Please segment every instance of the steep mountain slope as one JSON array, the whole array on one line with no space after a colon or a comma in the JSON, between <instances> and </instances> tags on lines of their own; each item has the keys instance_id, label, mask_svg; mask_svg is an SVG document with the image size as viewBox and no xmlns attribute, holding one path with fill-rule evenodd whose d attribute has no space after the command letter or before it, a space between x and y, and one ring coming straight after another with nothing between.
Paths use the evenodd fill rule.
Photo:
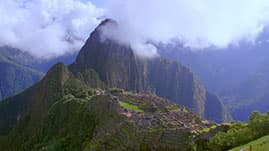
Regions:
<instances>
[{"instance_id":1,"label":"steep mountain slope","mask_svg":"<svg viewBox=\"0 0 269 151\"><path fill-rule=\"evenodd\" d=\"M139 94L135 94L116 89L108 91L104 91L90 88L86 84L76 77L62 64L56 64L48 73L43 80L23 93L0 103L0 129L1 135L7 135L0 138L0 149L10 150L99 150L189 150L194 147L194 131L199 132L213 124L206 121L202 121L199 116L164 99L147 95Z\"/></svg>"},{"instance_id":2,"label":"steep mountain slope","mask_svg":"<svg viewBox=\"0 0 269 151\"><path fill-rule=\"evenodd\" d=\"M63 61L65 63L70 64L74 59L75 54L59 57L51 59L42 59L34 57L27 53L17 49L9 47L0 47L0 100L7 97L12 96L24 90L35 83L39 81L43 76L46 71L53 65L59 61Z\"/></svg>"},{"instance_id":3,"label":"steep mountain slope","mask_svg":"<svg viewBox=\"0 0 269 151\"><path fill-rule=\"evenodd\" d=\"M26 66L33 69L44 73L48 71L52 66L58 62L62 62L66 64L71 64L75 59L77 55L77 53L75 52L71 54L68 54L61 56L49 58L40 58L32 56L30 53L22 51L22 50L6 46L2 46L4 47L0 47L0 52L1 56L2 56L9 59L9 60L18 64Z\"/></svg>"},{"instance_id":4,"label":"steep mountain slope","mask_svg":"<svg viewBox=\"0 0 269 151\"><path fill-rule=\"evenodd\" d=\"M263 40L254 45L252 44L242 43L237 46L231 46L225 49L208 48L208 50L200 51L193 51L189 48L185 48L181 45L159 45L161 55L165 57L179 62L191 68L198 76L207 89L221 97L221 98L232 114L235 120L241 120L246 121L253 110L257 110L265 113L269 108L267 99L269 86L268 82L269 82L268 58L269 54L268 48L268 42L263 39Z\"/></svg>"},{"instance_id":5,"label":"steep mountain slope","mask_svg":"<svg viewBox=\"0 0 269 151\"><path fill-rule=\"evenodd\" d=\"M183 150L197 149L195 143L204 129L210 129L215 124L205 120L200 115L216 121L223 121L226 117L225 110L217 97L209 93L201 86L192 73L186 68L176 63L161 58L147 59L142 59L137 56L132 49L110 40L103 43L99 41L99 29L111 21L105 21L94 31L81 51L75 63L67 67L62 62L53 66L42 80L22 93L0 102L0 150L91 150L95 151L112 150ZM176 104L182 104L183 108L162 98L148 94L154 94L172 99ZM201 115L195 114L193 110ZM189 107L192 111L185 108Z\"/></svg>"},{"instance_id":6,"label":"steep mountain slope","mask_svg":"<svg viewBox=\"0 0 269 151\"><path fill-rule=\"evenodd\" d=\"M7 99L2 102L0 102L0 109L1 107L0 116L0 126L1 128L0 133L3 134L8 133L20 120L22 118L31 111L32 112L36 111L37 112L32 115L37 119L42 117L36 117L38 116L50 106L51 106L51 102L55 99L59 99L60 95L58 95L62 93L62 89L61 89L64 77L64 76L68 76L66 72L65 74L66 69L63 64L57 64L56 66L49 71L46 77L42 79L39 83L29 88L25 91L24 92L13 97L11 97Z\"/></svg>"},{"instance_id":7,"label":"steep mountain slope","mask_svg":"<svg viewBox=\"0 0 269 151\"><path fill-rule=\"evenodd\" d=\"M2 47L4 48L0 48L0 100L2 99L20 92L31 85L40 80L40 79L43 75L43 73L18 62L10 58L8 54L6 52L11 51L6 49L9 49L7 48Z\"/></svg>"},{"instance_id":8,"label":"steep mountain slope","mask_svg":"<svg viewBox=\"0 0 269 151\"><path fill-rule=\"evenodd\" d=\"M171 100L181 105L189 108L193 111L203 116L208 119L220 122L225 120L229 120L229 116L221 103L217 97L208 97L207 93L193 74L189 69L179 64L159 57L148 59L138 57L130 47L122 45L115 41L108 39L104 41L101 40L102 36L102 28L106 28L106 24L118 24L113 21L106 20L93 32L80 52L75 62L69 68L75 73L82 73L87 70L94 70L107 87L115 87L142 93L151 93ZM206 102L216 102L215 106L211 106ZM215 109L219 111L212 114L210 112ZM209 99L214 98L213 101ZM205 115L205 112L209 113Z\"/></svg>"}]
</instances>

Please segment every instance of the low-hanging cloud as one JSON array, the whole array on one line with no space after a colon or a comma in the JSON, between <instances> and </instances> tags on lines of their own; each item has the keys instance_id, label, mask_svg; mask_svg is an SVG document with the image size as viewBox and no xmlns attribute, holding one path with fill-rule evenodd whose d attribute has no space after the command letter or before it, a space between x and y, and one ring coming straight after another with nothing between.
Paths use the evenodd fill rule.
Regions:
<instances>
[{"instance_id":1,"label":"low-hanging cloud","mask_svg":"<svg viewBox=\"0 0 269 151\"><path fill-rule=\"evenodd\" d=\"M0 0L0 46L8 45L29 52L34 55L39 57L48 58L78 51L88 37L90 32L98 25L100 21L97 17L104 16L116 20L119 26L116 31L112 32L108 31L108 36L122 43L130 45L137 53L148 57L157 55L156 49L150 42L157 42L167 43L175 39L184 42L185 46L196 48L204 48L210 46L225 47L231 44L236 44L242 40L253 42L266 25L269 19L269 4L267 0L223 0L219 1L213 0L101 0L103 8L99 8L88 0Z\"/></svg>"},{"instance_id":2,"label":"low-hanging cloud","mask_svg":"<svg viewBox=\"0 0 269 151\"><path fill-rule=\"evenodd\" d=\"M135 0L109 0L106 6L106 16L107 16L116 20L120 26L117 35L112 37L118 41L131 44L134 48L138 45L148 44L148 41L162 42L166 43L173 39L177 39L183 41L186 46L197 48L203 48L211 46L221 47L225 47L231 44L236 44L242 40L253 42L266 25L269 19L269 4L267 0L222 0L220 1L212 0ZM138 51L143 54L150 55L149 52ZM157 53L155 51L151 51L153 56Z\"/></svg>"},{"instance_id":3,"label":"low-hanging cloud","mask_svg":"<svg viewBox=\"0 0 269 151\"><path fill-rule=\"evenodd\" d=\"M67 53L71 53L80 49L89 35L89 34L99 23L98 17L102 16L103 12L103 9L98 8L89 1L69 0L0 0L0 46L11 46L28 52L35 56L43 58L48 58L63 55Z\"/></svg>"}]
</instances>

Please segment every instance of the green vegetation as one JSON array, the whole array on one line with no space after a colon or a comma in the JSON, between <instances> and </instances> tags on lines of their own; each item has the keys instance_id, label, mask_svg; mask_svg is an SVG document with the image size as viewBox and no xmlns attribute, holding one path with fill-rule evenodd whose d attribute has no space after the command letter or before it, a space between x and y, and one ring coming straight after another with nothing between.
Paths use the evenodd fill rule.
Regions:
<instances>
[{"instance_id":1,"label":"green vegetation","mask_svg":"<svg viewBox=\"0 0 269 151\"><path fill-rule=\"evenodd\" d=\"M0 69L1 73L0 78L1 87L0 85L0 100L16 94L20 92L21 92L35 83L40 80L43 75L43 73L36 71L33 70L27 67L20 65L13 64L6 62L1 63L1 60L0 62L1 64Z\"/></svg>"},{"instance_id":2,"label":"green vegetation","mask_svg":"<svg viewBox=\"0 0 269 151\"><path fill-rule=\"evenodd\" d=\"M248 144L237 147L229 151L240 151L241 149L245 149L243 150L247 151L251 145L253 150L254 151L265 151L269 149L269 135L266 136L261 138L254 141L248 143Z\"/></svg>"},{"instance_id":3,"label":"green vegetation","mask_svg":"<svg viewBox=\"0 0 269 151\"><path fill-rule=\"evenodd\" d=\"M118 101L121 106L122 107L128 110L132 110L138 112L145 112L143 110L138 107L138 106L127 103L122 101Z\"/></svg>"},{"instance_id":4,"label":"green vegetation","mask_svg":"<svg viewBox=\"0 0 269 151\"><path fill-rule=\"evenodd\" d=\"M66 150L77 151L81 150L98 151L110 150L125 151L130 150L161 151L165 150L188 151L192 148L201 149L195 143L196 138L191 131L199 132L204 129L209 132L215 128L212 123L203 119L192 112L193 111L215 121L223 121L224 109L218 98L213 95L209 95L189 69L178 64L158 57L150 60L138 59L131 48L109 41L105 43L100 43L99 38L100 33L92 33L90 38L81 51L76 61L68 67L61 63L54 66L42 80L32 88L17 96L4 101L0 106L0 131L6 132L0 140L0 150L18 150L22 151L35 150ZM226 139L233 140L224 132L205 145L210 145L220 149L226 145ZM183 109L162 98L141 94L128 94L123 92L126 90L141 93L152 93L169 99L186 107ZM227 147L238 145L238 141L235 143ZM253 130L260 126L252 126ZM256 136L263 135L263 132L255 135ZM133 115L128 118L124 115ZM243 127L239 124L238 129ZM192 111L185 109L189 107ZM128 110L135 111L130 113Z\"/></svg>"},{"instance_id":5,"label":"green vegetation","mask_svg":"<svg viewBox=\"0 0 269 151\"><path fill-rule=\"evenodd\" d=\"M23 151L34 150L60 151L69 150L79 151L80 150L94 150L98 151L111 150L123 151L130 150L162 151L163 150L181 150L185 151L189 150L194 142L191 131L207 127L201 120L191 120L197 117L195 113L182 111L183 109L164 99L148 95L122 92L120 89L111 91L93 87L85 83L85 77L80 77L76 76L66 67L62 64L56 64L39 83L19 95L0 102L0 150L10 151L17 150ZM126 114L133 115L127 119ZM130 113L127 110L135 111Z\"/></svg>"},{"instance_id":6,"label":"green vegetation","mask_svg":"<svg viewBox=\"0 0 269 151\"><path fill-rule=\"evenodd\" d=\"M190 69L187 68L178 63L166 59L161 57L157 57L153 59L140 59L134 54L134 50L130 47L127 47L114 41L110 41L106 44L100 43L96 36L91 36L78 55L76 62L72 63L70 68L74 74L80 73L86 83L95 76L89 75L85 76L85 72L88 70L93 70L105 86L105 88L116 88L110 92L113 93L121 93L122 90L116 89L118 88L139 93L145 93L166 98L182 106L184 106L201 115L205 116L205 118L213 121L220 122L228 120L227 112L218 97L211 95L208 97L208 93ZM95 30L91 35L100 35L99 30Z\"/></svg>"},{"instance_id":7,"label":"green vegetation","mask_svg":"<svg viewBox=\"0 0 269 151\"><path fill-rule=\"evenodd\" d=\"M217 127L218 126L214 125L209 128L213 129L216 129Z\"/></svg>"},{"instance_id":8,"label":"green vegetation","mask_svg":"<svg viewBox=\"0 0 269 151\"><path fill-rule=\"evenodd\" d=\"M89 91L81 89L81 92L69 89L69 92L75 92L83 95L66 94L60 99L54 99L55 102L47 110L36 110L34 114L38 114L43 113L44 117L39 119L33 126L33 115L28 114L11 132L7 137L0 137L0 150L19 150L23 151L34 150L59 151L72 150L76 151L83 150L94 150L98 151L113 150L121 151L132 150L144 150L148 151L157 150L182 150L181 147L184 146L183 151L188 151L193 142L189 128L181 127L181 129L174 128L180 125L179 121L183 121L186 125L190 118L174 119L175 114L180 117L183 113L190 116L195 116L195 114L189 113L185 113L179 110L170 114L166 113L161 114L156 117L148 115L149 119L137 116L134 118L127 118L118 112L120 107L118 103L129 110L134 110L138 112L144 112L138 106L117 100L131 98L139 102L143 102L142 98L149 101L144 104L145 106L151 103L160 104L156 108L162 107L168 102L155 98L128 94L123 96L95 95L91 96L89 101ZM155 122L156 120L165 121L164 125ZM86 100L84 104L77 100ZM147 125L148 121L151 124Z\"/></svg>"},{"instance_id":9,"label":"green vegetation","mask_svg":"<svg viewBox=\"0 0 269 151\"><path fill-rule=\"evenodd\" d=\"M208 128L204 128L203 131L203 132L207 132L206 133L210 131L212 129Z\"/></svg>"},{"instance_id":10,"label":"green vegetation","mask_svg":"<svg viewBox=\"0 0 269 151\"><path fill-rule=\"evenodd\" d=\"M25 62L27 62L29 58L29 56L19 51L4 47L0 47L0 73L1 71L0 78L0 100L16 94L23 91L24 90L32 85L38 81L43 77L44 73L33 68L23 63L24 61L21 60L26 59ZM21 56L21 58L15 58L19 56Z\"/></svg>"},{"instance_id":11,"label":"green vegetation","mask_svg":"<svg viewBox=\"0 0 269 151\"><path fill-rule=\"evenodd\" d=\"M232 122L230 128L226 131L220 131L207 142L203 143L198 146L198 148L204 148L208 150L220 151L224 151L228 150L237 146L243 145L249 142L261 137L269 134L269 113L263 114L261 114L257 112L253 112L251 116L250 117L250 121L248 124L239 122L233 123ZM210 132L210 128L205 128L204 131L206 133Z\"/></svg>"},{"instance_id":12,"label":"green vegetation","mask_svg":"<svg viewBox=\"0 0 269 151\"><path fill-rule=\"evenodd\" d=\"M207 133L211 131L212 130L216 129L218 127L216 125L212 125L214 126L204 128L202 131L202 132Z\"/></svg>"}]
</instances>

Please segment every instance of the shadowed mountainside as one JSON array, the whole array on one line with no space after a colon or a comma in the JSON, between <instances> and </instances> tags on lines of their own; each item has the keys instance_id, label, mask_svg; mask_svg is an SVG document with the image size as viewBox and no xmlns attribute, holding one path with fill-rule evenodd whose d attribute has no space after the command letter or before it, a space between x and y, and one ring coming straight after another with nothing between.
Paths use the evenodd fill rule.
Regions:
<instances>
[{"instance_id":1,"label":"shadowed mountainside","mask_svg":"<svg viewBox=\"0 0 269 151\"><path fill-rule=\"evenodd\" d=\"M51 66L60 61L69 64L73 62L75 54L49 59L43 59L34 57L27 53L17 49L9 47L0 47L0 100L14 95L19 93L37 82L41 79Z\"/></svg>"},{"instance_id":2,"label":"shadowed mountainside","mask_svg":"<svg viewBox=\"0 0 269 151\"><path fill-rule=\"evenodd\" d=\"M188 150L192 149L195 142L195 134L202 132L204 128L211 127L213 123L207 121L203 121L199 115L178 106L165 99L143 94L136 94L118 89L111 89L107 91L90 88L74 75L62 64L56 64L48 73L43 80L23 93L9 99L5 100L0 103L0 134L3 136L0 140L0 148L7 150L83 150Z\"/></svg>"},{"instance_id":3,"label":"shadowed mountainside","mask_svg":"<svg viewBox=\"0 0 269 151\"><path fill-rule=\"evenodd\" d=\"M100 34L99 28L111 22L107 20L100 25L92 34L80 52L75 62L67 68L62 62L53 66L42 80L22 93L0 102L0 149L11 150L89 150L95 151L112 150L184 150L182 151L196 149L195 143L204 129L209 129L215 124L202 118L205 117L219 122L229 118L227 113L218 98L205 90L189 69L178 64L161 58L145 59L138 57L130 47L123 46L111 40L101 42L98 38ZM174 104L163 98L152 95L157 95L172 100Z\"/></svg>"},{"instance_id":4,"label":"shadowed mountainside","mask_svg":"<svg viewBox=\"0 0 269 151\"><path fill-rule=\"evenodd\" d=\"M115 41L110 39L102 40L102 29L108 24L118 24L115 22L110 20L106 20L93 32L81 50L75 62L69 68L75 73L82 73L87 70L94 70L107 87L115 87L142 93L151 93L171 100L178 104L186 107L210 120L214 120L218 122L230 120L229 115L220 101L217 97L207 97L206 93L208 93L189 69L177 63L158 57L147 59L137 56L131 47L122 45ZM213 102L216 106L211 106L210 104L204 102ZM215 112L211 114L211 110L217 110L220 112ZM205 116L205 112L209 114L211 116ZM213 101L209 99L214 98Z\"/></svg>"},{"instance_id":5,"label":"shadowed mountainside","mask_svg":"<svg viewBox=\"0 0 269 151\"><path fill-rule=\"evenodd\" d=\"M184 47L180 44L176 44L166 45L162 44L158 45L161 56L179 62L192 69L194 73L198 76L201 81L208 90L218 95L229 110L235 120L247 121L252 111L256 110L264 113L268 111L269 107L268 101L269 77L269 72L268 67L269 63L268 59L269 53L267 40L269 35L261 35L255 44L243 43L238 44L238 46L231 46L225 49L209 48L205 50L198 51L194 51L189 48ZM263 32L268 33L268 30Z\"/></svg>"},{"instance_id":6,"label":"shadowed mountainside","mask_svg":"<svg viewBox=\"0 0 269 151\"><path fill-rule=\"evenodd\" d=\"M0 50L0 100L9 96L14 95L22 91L32 85L36 82L40 80L43 75L43 73L17 61L15 60L22 60L18 58L24 58L31 57L25 54L21 53L20 53L16 50L5 47L1 47ZM9 53L13 53L14 58L10 58L11 54ZM15 59L16 55L18 57Z\"/></svg>"}]
</instances>

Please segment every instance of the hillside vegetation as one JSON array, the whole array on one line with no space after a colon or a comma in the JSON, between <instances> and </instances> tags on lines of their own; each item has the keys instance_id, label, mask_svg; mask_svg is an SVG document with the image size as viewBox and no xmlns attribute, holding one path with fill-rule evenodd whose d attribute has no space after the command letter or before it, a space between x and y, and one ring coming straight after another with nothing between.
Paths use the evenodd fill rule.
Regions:
<instances>
[{"instance_id":1,"label":"hillside vegetation","mask_svg":"<svg viewBox=\"0 0 269 151\"><path fill-rule=\"evenodd\" d=\"M269 63L268 58L269 54L268 47L268 35L258 44L245 44L240 43L236 46L230 46L226 48L208 48L203 51L194 51L178 43L174 45L160 45L158 46L160 54L165 57L179 62L188 67L196 74L208 91L218 95L222 101L227 107L231 113L234 120L238 120L246 122L248 121L248 116L255 110L259 111L263 113L267 112L269 107L269 95L268 91L269 87L269 72L268 67Z\"/></svg>"},{"instance_id":2,"label":"hillside vegetation","mask_svg":"<svg viewBox=\"0 0 269 151\"><path fill-rule=\"evenodd\" d=\"M265 114L261 114L258 112L253 112L249 119L250 121L249 123L245 123L237 122L229 124L230 125L228 129L224 131L222 130L218 132L209 139L199 140L198 144L201 146L197 147L206 150L219 151L223 151L231 149L235 147L243 145L259 138L265 136L269 134L269 112Z\"/></svg>"},{"instance_id":3,"label":"hillside vegetation","mask_svg":"<svg viewBox=\"0 0 269 151\"><path fill-rule=\"evenodd\" d=\"M142 150L155 151L170 150L185 151L195 149L196 132L202 132L203 129L210 127L215 123L203 120L200 116L165 99L144 94L139 94L123 91L95 89L89 87L82 81L74 75L62 64L56 64L38 84L24 92L24 95L20 95L1 102L0 107L4 109L0 110L0 132L9 132L7 133L1 133L0 146L0 150L12 151L18 150L22 151L37 150L49 150L54 151L75 150L101 151L112 150L119 151ZM15 108L12 110L4 110L5 108ZM25 105L22 108L21 104Z\"/></svg>"},{"instance_id":4,"label":"hillside vegetation","mask_svg":"<svg viewBox=\"0 0 269 151\"><path fill-rule=\"evenodd\" d=\"M156 57L148 59L138 56L132 48L110 39L103 41L102 38L102 29L108 26L117 26L117 24L114 20L107 19L100 24L91 34L91 35L79 53L74 63L69 66L69 68L74 74L79 74L84 78L86 82L90 79L88 74L86 72L92 71L91 74L94 74L98 81L102 81L103 86L111 88L118 88L139 93L153 94L168 99L197 113L206 119L221 123L221 122L232 120L229 113L217 96L207 91L200 83L190 69L178 63L160 57ZM93 85L97 87L102 87L95 82Z\"/></svg>"},{"instance_id":5,"label":"hillside vegetation","mask_svg":"<svg viewBox=\"0 0 269 151\"><path fill-rule=\"evenodd\" d=\"M64 62L65 64L69 64L73 62L76 54L72 54L65 56L58 57L47 59L34 57L28 53L21 50L5 46L0 47L0 100L17 94L28 88L39 81L52 66L56 63L60 61Z\"/></svg>"},{"instance_id":6,"label":"hillside vegetation","mask_svg":"<svg viewBox=\"0 0 269 151\"><path fill-rule=\"evenodd\" d=\"M13 51L8 48L2 47L0 47L0 100L16 94L20 92L21 92L35 83L41 79L44 74L44 73L34 69L24 64L21 63L24 61L20 58L26 57L23 59L27 60L29 56L26 55L22 53L17 52L17 51L13 53L13 58L11 57L10 56L12 52ZM21 60L22 62L18 62L17 60Z\"/></svg>"},{"instance_id":7,"label":"hillside vegetation","mask_svg":"<svg viewBox=\"0 0 269 151\"><path fill-rule=\"evenodd\" d=\"M254 141L250 142L249 143L235 148L230 150L231 151L241 151L239 150L248 151L250 147L251 146L252 146L252 150L255 151L265 151L269 149L269 135L267 136L265 136Z\"/></svg>"}]
</instances>

